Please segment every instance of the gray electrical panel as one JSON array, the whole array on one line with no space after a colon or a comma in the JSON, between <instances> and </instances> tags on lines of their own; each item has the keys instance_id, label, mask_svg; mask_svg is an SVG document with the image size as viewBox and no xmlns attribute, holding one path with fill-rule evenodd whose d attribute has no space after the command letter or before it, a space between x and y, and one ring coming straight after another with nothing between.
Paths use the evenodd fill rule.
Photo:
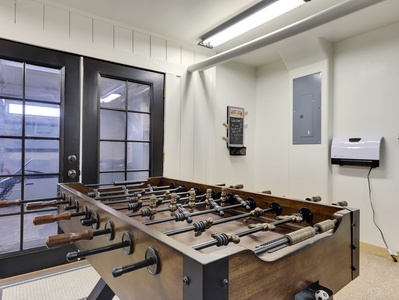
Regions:
<instances>
[{"instance_id":1,"label":"gray electrical panel","mask_svg":"<svg viewBox=\"0 0 399 300\"><path fill-rule=\"evenodd\" d=\"M293 79L293 144L321 144L321 72Z\"/></svg>"}]
</instances>

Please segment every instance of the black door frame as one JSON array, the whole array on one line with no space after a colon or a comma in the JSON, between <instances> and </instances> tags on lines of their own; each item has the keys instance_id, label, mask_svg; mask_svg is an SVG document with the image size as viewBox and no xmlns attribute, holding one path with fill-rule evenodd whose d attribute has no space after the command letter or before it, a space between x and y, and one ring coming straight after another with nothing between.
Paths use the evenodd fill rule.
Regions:
<instances>
[{"instance_id":1,"label":"black door frame","mask_svg":"<svg viewBox=\"0 0 399 300\"><path fill-rule=\"evenodd\" d=\"M0 39L0 58L30 63L43 66L64 69L64 84L62 108L60 135L61 141L60 164L60 182L74 182L79 181L79 175L74 178L69 178L67 174L69 169L79 170L80 158L79 159L80 143L80 56L75 55L62 52ZM0 278L9 277L66 263L65 255L75 247L69 246L48 250L43 247L7 254L0 256ZM75 162L68 162L68 156L73 153L77 158Z\"/></svg>"},{"instance_id":2,"label":"black door frame","mask_svg":"<svg viewBox=\"0 0 399 300\"><path fill-rule=\"evenodd\" d=\"M163 170L164 116L164 82L165 78L164 74L132 67L88 58L84 58L83 105L83 139L82 144L83 148L82 159L82 182L86 184L94 184L98 183L98 171L99 151L98 147L99 133L99 121L98 80L100 75L111 76L116 79L127 80L150 85L152 89L152 94L150 106L151 112L151 116L150 125L151 129L150 138L150 176L163 176ZM97 127L92 125L97 123Z\"/></svg>"},{"instance_id":3,"label":"black door frame","mask_svg":"<svg viewBox=\"0 0 399 300\"><path fill-rule=\"evenodd\" d=\"M0 58L29 62L33 64L39 64L43 66L65 68L65 82L63 94L64 94L63 111L61 126L61 134L64 150L61 154L60 166L61 182L79 182L79 176L72 178L68 178L68 170L72 168L79 171L80 131L80 57L75 55L53 50L18 43L0 39ZM68 162L68 156L71 154L76 155L77 159L74 163ZM71 124L67 126L63 124Z\"/></svg>"}]
</instances>

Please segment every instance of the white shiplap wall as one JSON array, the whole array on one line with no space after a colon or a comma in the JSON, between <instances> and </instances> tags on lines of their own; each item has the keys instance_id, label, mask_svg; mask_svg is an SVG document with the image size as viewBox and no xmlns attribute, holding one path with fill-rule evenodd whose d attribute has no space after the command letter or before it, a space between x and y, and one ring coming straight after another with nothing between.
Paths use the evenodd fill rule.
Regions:
<instances>
[{"instance_id":1,"label":"white shiplap wall","mask_svg":"<svg viewBox=\"0 0 399 300\"><path fill-rule=\"evenodd\" d=\"M0 38L75 54L87 57L91 57L144 69L165 73L165 137L164 150L165 154L164 175L189 180L194 179L194 143L195 135L206 136L200 123L196 128L193 122L197 113L194 108L201 107L201 101L206 101L209 96L209 90L214 86L213 81L212 71L202 73L200 81L198 74L186 75L186 66L204 58L210 54L209 50L204 51L161 36L130 27L112 20L105 19L56 4L46 0L39 1L29 0L0 0ZM205 156L195 161L201 166L205 166ZM208 79L203 81L203 75Z\"/></svg>"},{"instance_id":2,"label":"white shiplap wall","mask_svg":"<svg viewBox=\"0 0 399 300\"><path fill-rule=\"evenodd\" d=\"M21 1L9 0L0 0L0 37L6 39L63 51L125 64L166 73L181 75L185 74L185 66L199 60L203 59L205 55L209 55L209 51L205 51L199 48L185 45L181 43L122 24L95 16L57 5L45 0L41 1L25 0Z\"/></svg>"}]
</instances>

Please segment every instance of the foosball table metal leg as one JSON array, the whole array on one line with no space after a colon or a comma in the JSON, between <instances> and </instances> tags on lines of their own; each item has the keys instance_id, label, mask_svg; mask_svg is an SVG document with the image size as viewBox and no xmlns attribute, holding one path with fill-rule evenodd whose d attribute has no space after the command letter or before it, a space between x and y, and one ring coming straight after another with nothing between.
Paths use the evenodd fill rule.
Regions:
<instances>
[{"instance_id":1,"label":"foosball table metal leg","mask_svg":"<svg viewBox=\"0 0 399 300\"><path fill-rule=\"evenodd\" d=\"M351 247L352 251L352 279L354 279L360 275L359 271L360 257L359 250L360 244L359 246L360 236L360 230L359 226L360 220L360 211L356 209L347 208L351 211L351 235L352 243Z\"/></svg>"},{"instance_id":2,"label":"foosball table metal leg","mask_svg":"<svg viewBox=\"0 0 399 300\"><path fill-rule=\"evenodd\" d=\"M93 289L90 294L86 299L87 300L110 300L116 295L102 278L100 278L96 285Z\"/></svg>"},{"instance_id":3,"label":"foosball table metal leg","mask_svg":"<svg viewBox=\"0 0 399 300\"><path fill-rule=\"evenodd\" d=\"M196 300L210 299L227 300L229 299L229 295L228 258L224 258L204 265L186 256L183 258L183 299Z\"/></svg>"}]
</instances>

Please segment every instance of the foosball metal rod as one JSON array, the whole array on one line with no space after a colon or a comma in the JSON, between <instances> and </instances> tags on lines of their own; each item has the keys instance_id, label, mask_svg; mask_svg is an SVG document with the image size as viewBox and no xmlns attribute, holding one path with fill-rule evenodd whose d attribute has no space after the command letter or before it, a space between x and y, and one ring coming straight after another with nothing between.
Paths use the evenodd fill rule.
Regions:
<instances>
[{"instance_id":1,"label":"foosball metal rod","mask_svg":"<svg viewBox=\"0 0 399 300\"><path fill-rule=\"evenodd\" d=\"M308 219L302 215L312 213L307 209L302 208L299 213L295 214L291 217L288 217L281 220L269 223L265 223L261 225L257 226L245 231L228 235L224 233L213 234L212 237L215 239L203 243L192 246L192 249L199 250L213 246L226 246L231 241L234 243L239 243L240 237L244 236L261 231L272 230L277 226L295 221L296 222L302 222Z\"/></svg>"},{"instance_id":2,"label":"foosball metal rod","mask_svg":"<svg viewBox=\"0 0 399 300\"><path fill-rule=\"evenodd\" d=\"M130 217L139 216L145 217L146 216L150 216L151 221L155 214L159 212L170 211L172 217L177 209L178 202L183 202L180 197L178 197L177 193L171 193L166 200L160 200L163 198L156 198L155 194L147 205L143 205L143 203L140 199L138 202L128 204L128 209L133 211L135 213L127 215ZM195 195L200 191L193 188L188 191L189 196L185 199L188 201L180 206L184 208L188 207L190 212L193 212L194 207L202 205L209 205L212 200L215 207L217 204L217 202L222 200L221 198L218 200L213 200L210 198L211 192L204 195ZM162 203L170 203L170 205L166 208L157 209ZM195 201L200 198L205 199L204 201L197 202ZM139 211L143 206L148 206L150 207Z\"/></svg>"},{"instance_id":3,"label":"foosball metal rod","mask_svg":"<svg viewBox=\"0 0 399 300\"><path fill-rule=\"evenodd\" d=\"M143 260L128 266L118 267L113 268L112 273L113 277L118 277L126 273L134 271L145 267L150 266L156 263L156 260L152 257L149 258L144 260Z\"/></svg>"},{"instance_id":4,"label":"foosball metal rod","mask_svg":"<svg viewBox=\"0 0 399 300\"><path fill-rule=\"evenodd\" d=\"M111 183L101 183L89 184L85 184L86 187L91 187L108 186L112 186L129 185L143 185L147 182L142 180L136 180L138 181L131 180L133 181L115 181Z\"/></svg>"},{"instance_id":5,"label":"foosball metal rod","mask_svg":"<svg viewBox=\"0 0 399 300\"><path fill-rule=\"evenodd\" d=\"M162 197L158 197L160 198L157 198L157 206L159 206L163 204L167 204L171 202L171 200L170 199L164 200L162 200ZM124 206L126 207L122 207L112 208L115 210L131 210L129 206ZM189 197L182 197L177 199L177 202L183 202L189 199ZM195 196L196 199L204 198L205 196L205 194L201 195ZM141 205L141 207L145 207L150 205L149 203L145 203ZM109 202L111 203L102 203L105 204L113 204L113 202ZM165 209L163 210L157 210L160 211L166 211L169 209ZM133 203L137 203L137 201L135 202L130 202ZM197 202L197 204L201 203L202 202ZM136 215L139 216L140 214ZM127 201L122 201L125 202Z\"/></svg>"},{"instance_id":6,"label":"foosball metal rod","mask_svg":"<svg viewBox=\"0 0 399 300\"><path fill-rule=\"evenodd\" d=\"M292 245L311 237L317 234L323 233L329 230L334 228L338 222L337 218L332 220L326 220L316 224L312 227L304 228L292 233L302 237L293 239L289 234L284 236L266 243L258 246L253 250L256 255L260 255L272 249L286 245Z\"/></svg>"},{"instance_id":7,"label":"foosball metal rod","mask_svg":"<svg viewBox=\"0 0 399 300\"><path fill-rule=\"evenodd\" d=\"M148 247L145 254L145 259L143 260L127 266L124 266L116 267L112 269L112 273L113 277L118 277L126 273L137 270L142 268L147 267L148 272L152 275L157 275L160 271L160 259L157 251L156 248L152 247Z\"/></svg>"},{"instance_id":8,"label":"foosball metal rod","mask_svg":"<svg viewBox=\"0 0 399 300\"><path fill-rule=\"evenodd\" d=\"M90 197L97 197L100 195L111 195L118 194L122 193L127 194L131 192L135 192L150 191L162 189L175 188L175 186L172 182L169 186L153 186L147 185L147 187L139 187L139 185L125 185L121 183L123 182L116 182L116 184L112 184L115 186L119 188L120 186L120 189L115 190L111 190L116 188L115 187L111 187L102 189L95 189L91 192L90 192L86 194ZM86 185L88 188L90 185ZM90 186L95 186L97 185L92 185ZM141 183L144 184L144 182Z\"/></svg>"},{"instance_id":9,"label":"foosball metal rod","mask_svg":"<svg viewBox=\"0 0 399 300\"><path fill-rule=\"evenodd\" d=\"M140 211L133 213L125 215L129 217L144 216L142 217L147 216ZM165 212L170 211L170 209L169 207L165 207L165 208L158 209L157 212ZM206 202L204 201L200 201L202 202L196 202L196 205L194 206L199 206L206 205ZM182 204L180 205L184 208L189 207L189 204ZM148 206L151 204L143 204L142 207ZM170 203L169 199L168 202L163 202L162 204ZM216 202L220 202L220 199L218 199L214 201Z\"/></svg>"},{"instance_id":10,"label":"foosball metal rod","mask_svg":"<svg viewBox=\"0 0 399 300\"><path fill-rule=\"evenodd\" d=\"M134 194L131 194L127 195L123 195L116 197L117 196L107 197L103 198L103 199L95 198L95 200L104 200L104 199L107 201L101 202L106 205L115 204L125 203L128 202L133 203L137 201L138 199L143 201L150 200L150 196L149 194L144 197L138 197L138 195ZM185 191L176 193L178 195L188 194L190 192L188 191ZM163 198L166 196L165 194L163 195L156 196L158 200L159 199ZM107 200L112 199L118 199L120 198L124 200L120 200L108 201Z\"/></svg>"},{"instance_id":11,"label":"foosball metal rod","mask_svg":"<svg viewBox=\"0 0 399 300\"><path fill-rule=\"evenodd\" d=\"M180 192L187 191L187 189L184 185L174 188L167 187L164 189L155 190L146 188L140 189L128 190L130 189L126 188L120 190L105 192L100 192L96 191L88 193L88 196L92 197L96 200L116 199L124 197L133 196L137 195L137 194L141 193L142 195L150 193L153 194L158 194L163 193L167 191L174 192Z\"/></svg>"},{"instance_id":12,"label":"foosball metal rod","mask_svg":"<svg viewBox=\"0 0 399 300\"><path fill-rule=\"evenodd\" d=\"M206 194L198 195L200 190L196 188L192 188L188 191L189 197L178 197L177 193L172 193L168 195L167 200L161 200L164 198L158 198L154 195L152 195L152 199L150 199L150 203L143 204L143 201L135 199L136 201L129 203L127 209L133 211L133 213L127 215L128 217L143 216L141 217L150 216L150 219L153 219L154 215L159 212L170 211L172 216L177 209L178 202L186 202L180 206L185 207L189 207L191 213L195 206L205 205L209 205L212 200L215 204L221 201L223 206L224 203L231 203L233 198L229 195L225 196L223 200L220 194L213 191L209 189ZM170 203L169 208L154 209L164 203ZM139 211L143 206L147 206L151 207ZM212 196L220 197L219 199L213 200ZM196 203L197 199L204 200ZM244 203L245 201L239 202Z\"/></svg>"},{"instance_id":13,"label":"foosball metal rod","mask_svg":"<svg viewBox=\"0 0 399 300\"><path fill-rule=\"evenodd\" d=\"M209 213L217 213L221 216L224 215L224 210L241 207L243 207L243 206L248 210L252 208L255 208L256 204L253 199L250 199L254 202L249 203L249 200L245 201L243 202L245 203L235 204L231 205L222 207L217 206L217 207L210 209L191 213L187 212L186 212L184 216L181 214L177 214L174 216L169 217L157 220L150 221L144 222L141 224L148 225L152 225L171 221L175 220L176 221L182 221L186 220L189 223L193 222L192 221L191 217L192 217ZM183 206L179 205L177 206L181 207ZM221 201L220 199L217 200Z\"/></svg>"},{"instance_id":14,"label":"foosball metal rod","mask_svg":"<svg viewBox=\"0 0 399 300\"><path fill-rule=\"evenodd\" d=\"M79 251L69 252L66 256L67 260L70 261L74 261L84 257L114 250L123 248L125 254L129 255L133 253L133 241L129 233L125 232L123 235L122 240L121 242L110 245L83 251Z\"/></svg>"},{"instance_id":15,"label":"foosball metal rod","mask_svg":"<svg viewBox=\"0 0 399 300\"><path fill-rule=\"evenodd\" d=\"M225 223L236 220L255 216L256 217L263 215L263 214L271 212L272 213L276 216L280 215L282 210L279 204L275 202L274 202L270 204L270 208L264 209L256 209L248 213L244 213L236 216L233 216L215 220L212 220L212 226ZM187 232L195 230L199 226L195 224L182 228L180 228L163 232L165 235L170 236Z\"/></svg>"}]
</instances>

